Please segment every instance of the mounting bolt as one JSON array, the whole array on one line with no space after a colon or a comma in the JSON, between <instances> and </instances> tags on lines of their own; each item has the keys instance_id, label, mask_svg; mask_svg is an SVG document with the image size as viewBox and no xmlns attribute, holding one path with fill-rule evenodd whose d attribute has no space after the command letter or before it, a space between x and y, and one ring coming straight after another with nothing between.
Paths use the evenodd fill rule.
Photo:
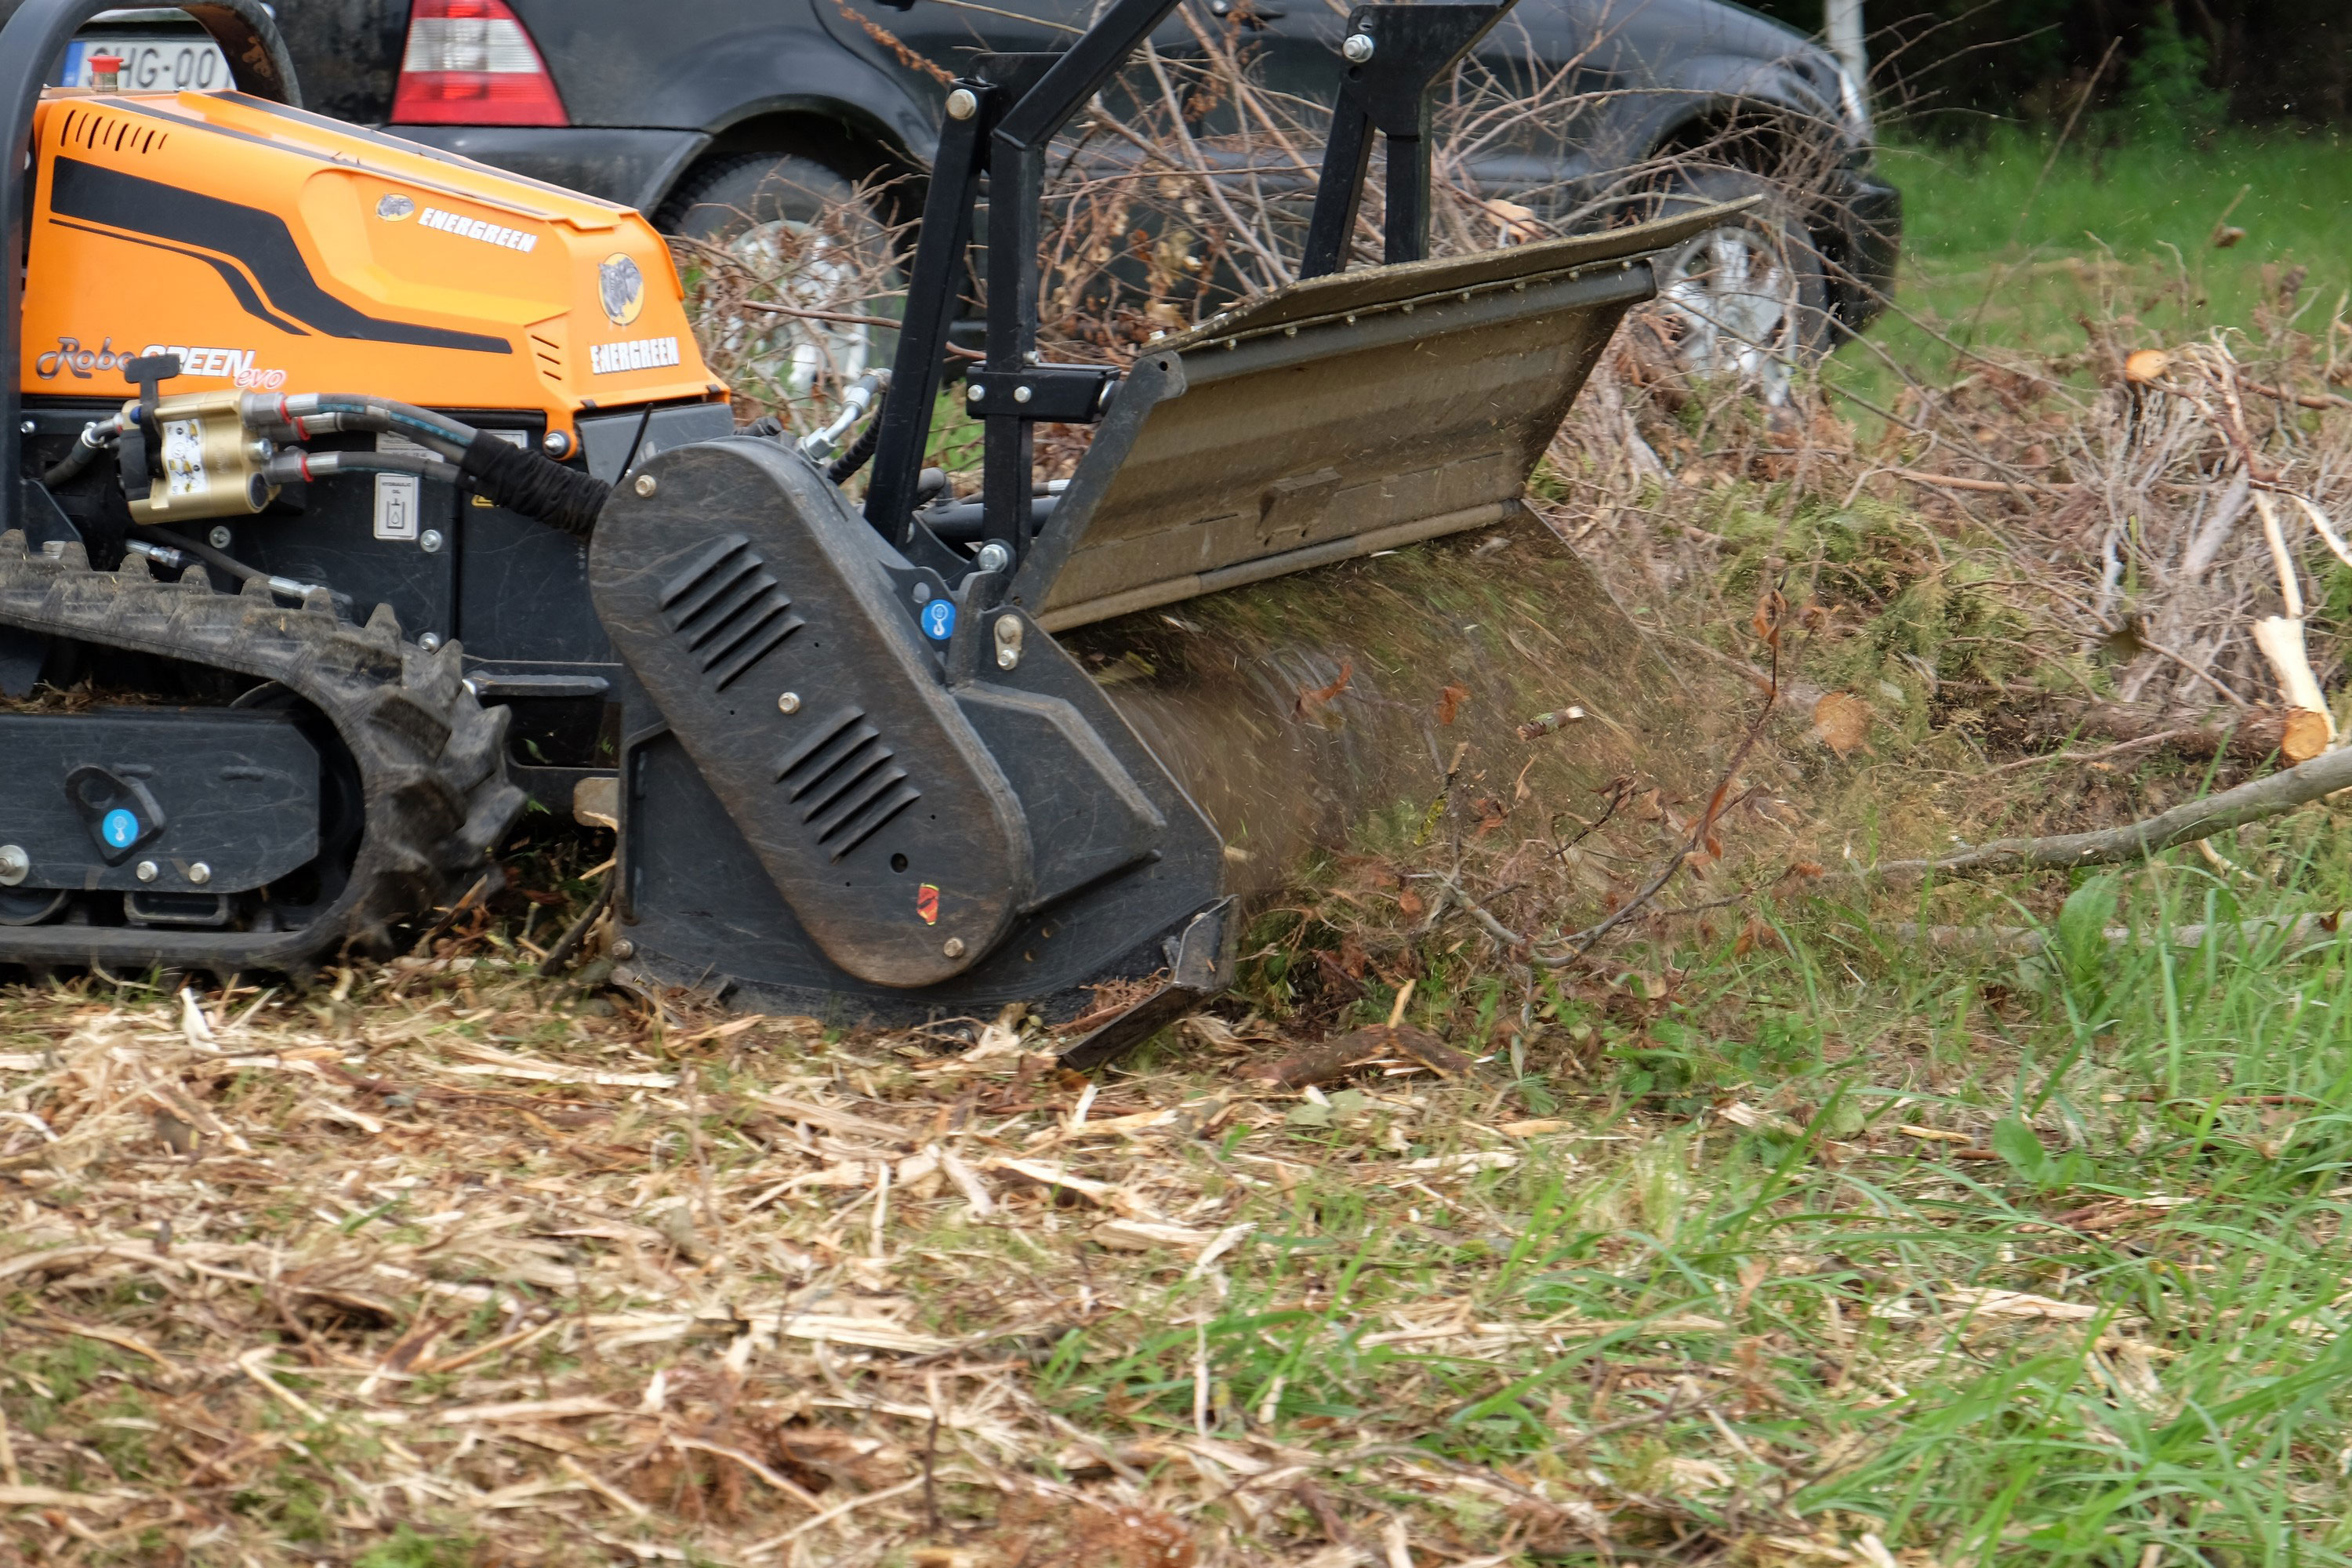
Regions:
<instances>
[{"instance_id":1,"label":"mounting bolt","mask_svg":"<svg viewBox=\"0 0 2352 1568\"><path fill-rule=\"evenodd\" d=\"M418 541L421 551L425 553L436 553L439 552L444 542L444 538L439 531L427 529L422 532Z\"/></svg>"},{"instance_id":2,"label":"mounting bolt","mask_svg":"<svg viewBox=\"0 0 2352 1568\"><path fill-rule=\"evenodd\" d=\"M1375 54L1375 40L1368 34L1360 32L1349 36L1343 42L1341 51L1345 59L1351 63L1360 65L1370 61Z\"/></svg>"},{"instance_id":3,"label":"mounting bolt","mask_svg":"<svg viewBox=\"0 0 2352 1568\"><path fill-rule=\"evenodd\" d=\"M207 863L199 861L192 864L187 869L187 879L192 884L201 886L208 883L211 879L212 871Z\"/></svg>"},{"instance_id":4,"label":"mounting bolt","mask_svg":"<svg viewBox=\"0 0 2352 1568\"><path fill-rule=\"evenodd\" d=\"M37 422L27 417L20 422L20 432L25 435L32 435L37 432Z\"/></svg>"},{"instance_id":5,"label":"mounting bolt","mask_svg":"<svg viewBox=\"0 0 2352 1568\"><path fill-rule=\"evenodd\" d=\"M1024 624L1019 616L1008 614L1001 616L993 623L996 665L1002 669L1010 670L1017 667L1021 659L1024 636Z\"/></svg>"},{"instance_id":6,"label":"mounting bolt","mask_svg":"<svg viewBox=\"0 0 2352 1568\"><path fill-rule=\"evenodd\" d=\"M139 862L134 868L134 876L142 882L152 882L158 877L160 869L156 862L151 859Z\"/></svg>"},{"instance_id":7,"label":"mounting bolt","mask_svg":"<svg viewBox=\"0 0 2352 1568\"><path fill-rule=\"evenodd\" d=\"M626 961L635 957L635 950L633 941L622 937L613 942L610 949L612 956L617 961Z\"/></svg>"},{"instance_id":8,"label":"mounting bolt","mask_svg":"<svg viewBox=\"0 0 2352 1568\"><path fill-rule=\"evenodd\" d=\"M991 573L1003 572L1012 563L1011 550L1002 541L991 541L982 544L974 558L974 563L980 571Z\"/></svg>"},{"instance_id":9,"label":"mounting bolt","mask_svg":"<svg viewBox=\"0 0 2352 1568\"><path fill-rule=\"evenodd\" d=\"M649 498L656 494L657 488L657 481L655 476L648 474L641 474L636 479L633 488L638 496Z\"/></svg>"},{"instance_id":10,"label":"mounting bolt","mask_svg":"<svg viewBox=\"0 0 2352 1568\"><path fill-rule=\"evenodd\" d=\"M796 713L802 706L802 700L797 692L786 691L780 694L777 700L777 705L780 711L788 715Z\"/></svg>"},{"instance_id":11,"label":"mounting bolt","mask_svg":"<svg viewBox=\"0 0 2352 1568\"><path fill-rule=\"evenodd\" d=\"M960 938L950 937L943 944L942 950L945 955L950 959L962 957L966 950L965 942Z\"/></svg>"},{"instance_id":12,"label":"mounting bolt","mask_svg":"<svg viewBox=\"0 0 2352 1568\"><path fill-rule=\"evenodd\" d=\"M31 868L28 855L21 847L14 844L0 845L0 886L16 886L28 876Z\"/></svg>"},{"instance_id":13,"label":"mounting bolt","mask_svg":"<svg viewBox=\"0 0 2352 1568\"><path fill-rule=\"evenodd\" d=\"M984 400L985 387L978 384L972 384L968 386L967 396L968 402L977 403Z\"/></svg>"},{"instance_id":14,"label":"mounting bolt","mask_svg":"<svg viewBox=\"0 0 2352 1568\"><path fill-rule=\"evenodd\" d=\"M234 541L233 530L225 525L212 528L207 536L209 542L214 549L226 550L231 546Z\"/></svg>"},{"instance_id":15,"label":"mounting bolt","mask_svg":"<svg viewBox=\"0 0 2352 1568\"><path fill-rule=\"evenodd\" d=\"M1032 399L1033 395L1031 387L1024 385L1016 385L1013 395L1014 401L1018 404L1028 404Z\"/></svg>"},{"instance_id":16,"label":"mounting bolt","mask_svg":"<svg viewBox=\"0 0 2352 1568\"><path fill-rule=\"evenodd\" d=\"M561 458L570 456L572 439L568 433L559 429L550 429L542 437L542 448L551 457Z\"/></svg>"},{"instance_id":17,"label":"mounting bolt","mask_svg":"<svg viewBox=\"0 0 2352 1568\"><path fill-rule=\"evenodd\" d=\"M977 111L979 103L976 94L967 89L958 88L949 94L946 102L946 110L950 118L958 121L970 120Z\"/></svg>"},{"instance_id":18,"label":"mounting bolt","mask_svg":"<svg viewBox=\"0 0 2352 1568\"><path fill-rule=\"evenodd\" d=\"M427 632L421 635L417 640L419 648L428 654L437 651L442 646L444 640L436 633Z\"/></svg>"}]
</instances>

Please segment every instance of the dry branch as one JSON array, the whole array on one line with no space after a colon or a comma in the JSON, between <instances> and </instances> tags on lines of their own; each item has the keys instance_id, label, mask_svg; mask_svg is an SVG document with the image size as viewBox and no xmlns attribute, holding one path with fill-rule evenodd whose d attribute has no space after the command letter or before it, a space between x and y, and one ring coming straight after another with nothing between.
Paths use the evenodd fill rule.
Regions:
<instances>
[{"instance_id":1,"label":"dry branch","mask_svg":"<svg viewBox=\"0 0 2352 1568\"><path fill-rule=\"evenodd\" d=\"M1853 875L1882 878L1930 873L2004 873L2117 863L2140 858L2253 822L2267 819L2352 785L2352 751L2338 751L2214 795L2186 803L2152 817L2116 828L2085 833L1999 840L1943 858L1888 862Z\"/></svg>"}]
</instances>

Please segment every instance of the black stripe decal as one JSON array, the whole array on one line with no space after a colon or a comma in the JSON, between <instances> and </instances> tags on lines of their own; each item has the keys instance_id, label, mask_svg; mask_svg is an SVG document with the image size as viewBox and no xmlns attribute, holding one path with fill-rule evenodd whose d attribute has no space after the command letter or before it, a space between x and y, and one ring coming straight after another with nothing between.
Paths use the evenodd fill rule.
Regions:
<instances>
[{"instance_id":1,"label":"black stripe decal","mask_svg":"<svg viewBox=\"0 0 2352 1568\"><path fill-rule=\"evenodd\" d=\"M51 223L59 227L159 248L204 262L215 268L247 312L292 335L310 335L301 326L269 310L261 300L251 281L227 259L173 245L77 223L68 223L52 216Z\"/></svg>"},{"instance_id":2,"label":"black stripe decal","mask_svg":"<svg viewBox=\"0 0 2352 1568\"><path fill-rule=\"evenodd\" d=\"M234 258L242 264L278 310L324 335L336 338L508 354L513 347L506 339L373 318L326 292L314 279L283 219L274 214L60 155L54 162L52 211L134 235L188 246Z\"/></svg>"},{"instance_id":3,"label":"black stripe decal","mask_svg":"<svg viewBox=\"0 0 2352 1568\"><path fill-rule=\"evenodd\" d=\"M317 129L470 172L493 174L502 182L516 184L577 202L585 202L619 215L632 212L625 205L500 168L486 165L478 160L365 127L340 121L285 103L224 89L216 96L260 112L291 120ZM438 186L461 199L481 202L490 199L458 186ZM197 121L207 132L223 129L207 121ZM553 214L538 213L541 221L558 221ZM284 150L284 142L265 143Z\"/></svg>"}]
</instances>

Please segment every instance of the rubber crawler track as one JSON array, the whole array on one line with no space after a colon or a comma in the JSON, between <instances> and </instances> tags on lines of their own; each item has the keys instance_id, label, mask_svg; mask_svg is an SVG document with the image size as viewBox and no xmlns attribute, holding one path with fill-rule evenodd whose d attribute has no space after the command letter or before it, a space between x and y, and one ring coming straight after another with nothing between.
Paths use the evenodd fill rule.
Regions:
<instances>
[{"instance_id":1,"label":"rubber crawler track","mask_svg":"<svg viewBox=\"0 0 2352 1568\"><path fill-rule=\"evenodd\" d=\"M95 572L79 542L54 553L28 551L24 533L0 532L0 625L143 652L278 682L313 705L333 727L359 769L365 807L362 840L342 894L299 931L255 932L57 924L0 928L0 963L148 965L200 969L305 972L341 949L379 952L389 945L391 925L427 910L480 871L523 807L525 795L504 776L507 708L483 709L463 683L460 647L454 641L429 654L404 639L389 606L380 606L364 628L340 619L324 590L313 590L299 608L286 608L258 582L234 595L215 593L201 569L165 584L135 554L114 572Z\"/></svg>"}]
</instances>

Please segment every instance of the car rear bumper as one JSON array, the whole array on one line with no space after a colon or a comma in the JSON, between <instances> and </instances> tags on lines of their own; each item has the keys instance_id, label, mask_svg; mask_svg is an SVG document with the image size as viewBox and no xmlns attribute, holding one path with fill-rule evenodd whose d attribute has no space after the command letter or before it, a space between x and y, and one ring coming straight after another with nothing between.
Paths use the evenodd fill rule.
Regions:
<instances>
[{"instance_id":1,"label":"car rear bumper","mask_svg":"<svg viewBox=\"0 0 2352 1568\"><path fill-rule=\"evenodd\" d=\"M1877 178L1874 170L1849 171L1832 192L1840 254L1831 258L1838 319L1852 330L1860 331L1884 311L1893 292L1900 250L1903 208L1901 191Z\"/></svg>"},{"instance_id":2,"label":"car rear bumper","mask_svg":"<svg viewBox=\"0 0 2352 1568\"><path fill-rule=\"evenodd\" d=\"M709 137L701 132L640 128L471 126L397 124L385 127L388 133L517 174L647 212L657 207L683 168L709 144Z\"/></svg>"}]
</instances>

